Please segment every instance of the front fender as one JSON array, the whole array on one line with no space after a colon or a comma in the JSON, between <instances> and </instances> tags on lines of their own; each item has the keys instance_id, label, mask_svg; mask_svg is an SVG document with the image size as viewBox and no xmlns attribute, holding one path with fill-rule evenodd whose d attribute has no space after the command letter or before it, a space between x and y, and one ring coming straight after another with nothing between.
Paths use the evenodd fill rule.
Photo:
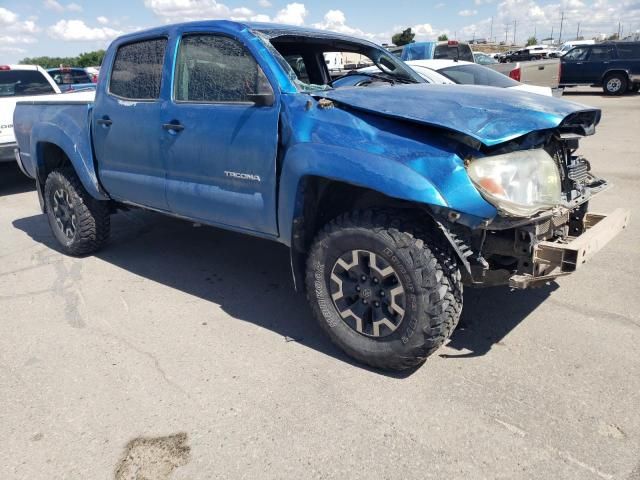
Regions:
<instances>
[{"instance_id":1,"label":"front fender","mask_svg":"<svg viewBox=\"0 0 640 480\"><path fill-rule=\"evenodd\" d=\"M101 200L109 200L108 195L100 188L94 165L90 133L84 124L82 129L74 130L78 132L84 132L80 135L75 135L73 140L70 134L54 123L39 123L34 125L32 130L30 150L35 157L36 176L43 185L46 179L44 152L44 146L48 143L56 145L63 151L70 161L83 186L92 197Z\"/></svg>"},{"instance_id":2,"label":"front fender","mask_svg":"<svg viewBox=\"0 0 640 480\"><path fill-rule=\"evenodd\" d=\"M301 212L303 199L300 194L301 183L306 176L317 176L374 190L390 197L432 206L450 208L481 220L495 216L496 210L482 198L470 181L462 162L455 154L444 153L438 158L417 157L409 161L400 161L373 153L340 146L312 143L298 143L288 150L284 159L280 180L279 203L279 229L283 243L291 246L293 221Z\"/></svg>"}]
</instances>

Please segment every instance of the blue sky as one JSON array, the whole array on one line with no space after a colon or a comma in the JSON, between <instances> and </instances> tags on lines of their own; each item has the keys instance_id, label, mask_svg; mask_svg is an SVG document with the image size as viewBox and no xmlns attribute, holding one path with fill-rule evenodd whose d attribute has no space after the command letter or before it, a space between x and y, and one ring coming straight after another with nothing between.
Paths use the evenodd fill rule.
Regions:
<instances>
[{"instance_id":1,"label":"blue sky","mask_svg":"<svg viewBox=\"0 0 640 480\"><path fill-rule=\"evenodd\" d=\"M421 0L401 0L378 2L374 0L301 0L296 2L273 0L34 0L12 1L0 0L0 64L11 63L28 56L66 56L106 47L112 39L123 33L160 24L206 18L228 18L297 24L338 31L382 43L389 42L392 34L410 26L417 34L416 40L433 39L443 32L465 41L474 37L488 38L491 31L497 40L504 40L507 27L509 42L513 40L514 21L516 25L516 40L521 42L536 32L538 39L549 36L552 31L557 39L559 33L561 12L564 12L563 39L574 39L580 21L580 34L588 38L597 34L617 32L619 20L625 33L640 30L640 0Z\"/></svg>"}]
</instances>

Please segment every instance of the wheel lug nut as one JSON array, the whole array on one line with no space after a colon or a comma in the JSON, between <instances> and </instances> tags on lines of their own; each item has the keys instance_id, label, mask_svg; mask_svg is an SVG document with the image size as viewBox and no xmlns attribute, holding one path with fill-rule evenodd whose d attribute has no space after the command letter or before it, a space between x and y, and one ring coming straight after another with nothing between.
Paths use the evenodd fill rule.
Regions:
<instances>
[{"instance_id":1,"label":"wheel lug nut","mask_svg":"<svg viewBox=\"0 0 640 480\"><path fill-rule=\"evenodd\" d=\"M359 292L361 291L361 288L358 284L355 288L355 290Z\"/></svg>"},{"instance_id":2,"label":"wheel lug nut","mask_svg":"<svg viewBox=\"0 0 640 480\"><path fill-rule=\"evenodd\" d=\"M384 291L380 291L379 295L382 297L386 296L385 295L385 292Z\"/></svg>"},{"instance_id":3,"label":"wheel lug nut","mask_svg":"<svg viewBox=\"0 0 640 480\"><path fill-rule=\"evenodd\" d=\"M364 275L362 275L361 278L362 281L366 281L367 277Z\"/></svg>"},{"instance_id":4,"label":"wheel lug nut","mask_svg":"<svg viewBox=\"0 0 640 480\"><path fill-rule=\"evenodd\" d=\"M376 308L380 307L380 304L377 300L374 304L374 305Z\"/></svg>"},{"instance_id":5,"label":"wheel lug nut","mask_svg":"<svg viewBox=\"0 0 640 480\"><path fill-rule=\"evenodd\" d=\"M378 282L379 284L379 280L377 278L373 278L373 283L377 284Z\"/></svg>"},{"instance_id":6,"label":"wheel lug nut","mask_svg":"<svg viewBox=\"0 0 640 480\"><path fill-rule=\"evenodd\" d=\"M366 304L364 305L368 304L368 301L366 299L363 299L363 304Z\"/></svg>"}]
</instances>

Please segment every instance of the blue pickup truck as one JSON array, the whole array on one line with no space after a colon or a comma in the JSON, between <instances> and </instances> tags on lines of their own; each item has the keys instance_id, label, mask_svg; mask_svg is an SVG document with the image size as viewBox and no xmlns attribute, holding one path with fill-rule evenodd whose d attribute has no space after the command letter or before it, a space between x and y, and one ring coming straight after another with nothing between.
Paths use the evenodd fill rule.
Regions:
<instances>
[{"instance_id":1,"label":"blue pickup truck","mask_svg":"<svg viewBox=\"0 0 640 480\"><path fill-rule=\"evenodd\" d=\"M419 365L447 339L460 319L464 286L509 285L514 288L531 288L572 272L627 226L629 213L621 208L607 216L587 212L590 198L607 187L607 182L591 172L589 162L576 153L580 137L593 134L601 111L554 98L488 87L427 84L401 60L375 44L334 33L288 26L220 21L207 21L158 27L119 38L107 49L94 101L21 101L16 107L14 122L18 143L17 160L24 172L35 180L41 205L63 252L82 257L103 247L109 235L110 216L119 210L139 207L276 241L289 246L295 287L306 291L314 315L333 341L356 359L378 368L403 369ZM377 66L380 72L354 72L333 80L323 58L328 51L361 54Z\"/></svg>"}]
</instances>

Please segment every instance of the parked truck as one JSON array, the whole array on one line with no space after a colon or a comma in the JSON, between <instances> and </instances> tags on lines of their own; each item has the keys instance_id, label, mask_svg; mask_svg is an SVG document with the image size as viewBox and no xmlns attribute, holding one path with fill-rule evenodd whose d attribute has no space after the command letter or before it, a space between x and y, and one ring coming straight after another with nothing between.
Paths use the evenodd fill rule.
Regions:
<instances>
[{"instance_id":1,"label":"parked truck","mask_svg":"<svg viewBox=\"0 0 640 480\"><path fill-rule=\"evenodd\" d=\"M95 253L108 241L111 215L119 210L138 207L283 243L289 247L295 287L305 289L314 315L332 340L354 358L378 368L403 369L419 365L449 337L458 322L463 304L463 286L509 285L515 289L538 286L574 271L626 227L630 214L621 208L606 216L588 212L589 200L609 185L591 171L589 162L577 153L580 138L594 133L601 111L550 97L489 87L427 84L394 55L374 44L339 34L289 26L221 21L206 21L164 26L127 35L113 41L106 53L94 101L70 101L63 104L35 100L18 103L14 121L19 147L17 160L35 181L41 206L62 251L78 257ZM381 70L366 75L354 86L333 88L323 53L343 50L364 55ZM306 83L300 80L290 65L304 62Z\"/></svg>"}]
</instances>

